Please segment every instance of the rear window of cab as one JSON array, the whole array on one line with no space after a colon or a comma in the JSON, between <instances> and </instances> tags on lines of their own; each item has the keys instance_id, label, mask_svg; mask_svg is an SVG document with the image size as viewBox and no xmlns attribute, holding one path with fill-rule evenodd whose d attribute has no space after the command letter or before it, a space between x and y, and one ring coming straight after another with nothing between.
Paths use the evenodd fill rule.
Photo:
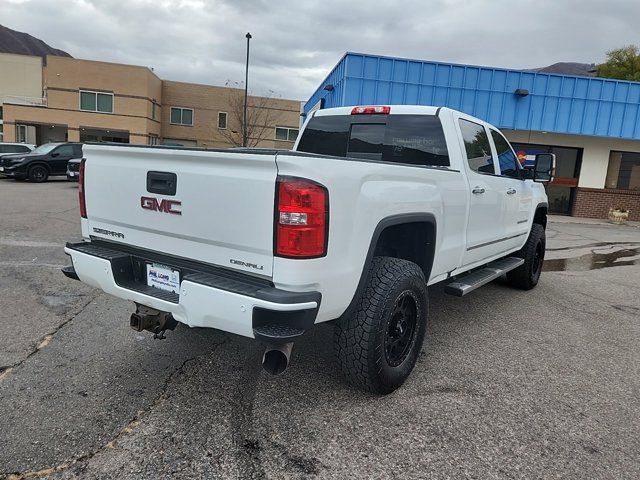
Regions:
<instances>
[{"instance_id":1,"label":"rear window of cab","mask_svg":"<svg viewBox=\"0 0 640 480\"><path fill-rule=\"evenodd\" d=\"M434 115L412 115L394 114L386 115L372 114L370 115L348 115L314 116L303 131L297 150L303 152L411 165L446 167L450 165L446 142L440 119Z\"/></svg>"}]
</instances>

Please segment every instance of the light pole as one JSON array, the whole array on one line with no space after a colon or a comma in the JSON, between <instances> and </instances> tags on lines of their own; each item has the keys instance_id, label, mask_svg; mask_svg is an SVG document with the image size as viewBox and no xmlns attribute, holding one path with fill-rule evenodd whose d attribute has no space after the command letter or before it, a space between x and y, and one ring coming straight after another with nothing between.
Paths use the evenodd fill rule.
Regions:
<instances>
[{"instance_id":1,"label":"light pole","mask_svg":"<svg viewBox=\"0 0 640 480\"><path fill-rule=\"evenodd\" d=\"M243 147L246 147L248 138L247 135L247 111L248 89L248 78L249 56L249 44L252 37L250 33L246 34L247 43L246 58L245 81L244 103L243 122Z\"/></svg>"}]
</instances>

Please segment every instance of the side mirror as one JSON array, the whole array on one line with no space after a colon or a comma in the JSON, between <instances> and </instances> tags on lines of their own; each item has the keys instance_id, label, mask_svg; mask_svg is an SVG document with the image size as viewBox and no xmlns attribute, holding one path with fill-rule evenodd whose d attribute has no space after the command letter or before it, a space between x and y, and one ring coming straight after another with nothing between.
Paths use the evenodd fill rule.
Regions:
<instances>
[{"instance_id":1,"label":"side mirror","mask_svg":"<svg viewBox=\"0 0 640 480\"><path fill-rule=\"evenodd\" d=\"M59 156L60 154L56 152L52 153L51 152L51 157L53 157L54 158Z\"/></svg>"},{"instance_id":2,"label":"side mirror","mask_svg":"<svg viewBox=\"0 0 640 480\"><path fill-rule=\"evenodd\" d=\"M554 179L556 160L555 154L547 153L536 154L533 178L534 182L546 183L550 182Z\"/></svg>"}]
</instances>

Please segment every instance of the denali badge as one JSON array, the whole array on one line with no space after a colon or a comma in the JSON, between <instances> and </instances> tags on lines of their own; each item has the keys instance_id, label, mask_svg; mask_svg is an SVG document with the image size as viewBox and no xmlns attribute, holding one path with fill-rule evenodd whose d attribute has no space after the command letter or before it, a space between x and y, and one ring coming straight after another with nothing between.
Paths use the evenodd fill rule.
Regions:
<instances>
[{"instance_id":1,"label":"denali badge","mask_svg":"<svg viewBox=\"0 0 640 480\"><path fill-rule=\"evenodd\" d=\"M259 265L255 264L233 259L230 259L230 263L236 265L252 268L258 270L263 270L263 265Z\"/></svg>"},{"instance_id":2,"label":"denali badge","mask_svg":"<svg viewBox=\"0 0 640 480\"><path fill-rule=\"evenodd\" d=\"M181 210L176 207L181 207L181 201L164 199L160 200L154 197L149 197L141 196L141 208L166 213L177 215L181 215Z\"/></svg>"}]
</instances>

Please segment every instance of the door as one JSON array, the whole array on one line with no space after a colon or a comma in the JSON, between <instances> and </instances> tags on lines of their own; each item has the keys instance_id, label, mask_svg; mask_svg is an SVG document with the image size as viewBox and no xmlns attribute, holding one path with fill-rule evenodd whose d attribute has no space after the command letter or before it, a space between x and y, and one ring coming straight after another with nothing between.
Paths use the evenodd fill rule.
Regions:
<instances>
[{"instance_id":1,"label":"door","mask_svg":"<svg viewBox=\"0 0 640 480\"><path fill-rule=\"evenodd\" d=\"M519 162L511 146L501 133L494 129L490 129L491 137L494 147L494 154L498 160L499 173L505 202L504 207L505 238L501 243L503 251L511 250L521 246L529 229L529 217L532 210L532 194L530 186L523 178Z\"/></svg>"},{"instance_id":2,"label":"door","mask_svg":"<svg viewBox=\"0 0 640 480\"><path fill-rule=\"evenodd\" d=\"M51 174L66 174L67 162L73 157L74 151L74 146L71 144L63 144L53 150L50 155L49 164L51 168Z\"/></svg>"},{"instance_id":3,"label":"door","mask_svg":"<svg viewBox=\"0 0 640 480\"><path fill-rule=\"evenodd\" d=\"M476 263L495 255L500 252L502 247L501 242L508 236L505 226L504 212L506 201L506 196L504 180L499 175L499 170L496 159L492 152L492 147L486 127L482 124L460 117L458 120L463 148L467 161L465 165L470 193L466 247L462 262L464 266Z\"/></svg>"},{"instance_id":4,"label":"door","mask_svg":"<svg viewBox=\"0 0 640 480\"><path fill-rule=\"evenodd\" d=\"M571 147L560 147L547 145L512 143L520 164L529 169L533 166L535 155L541 153L552 153L556 155L556 172L553 181L545 186L549 205L549 213L565 215L570 215L573 207L573 202L578 184L581 169L582 149Z\"/></svg>"}]
</instances>

